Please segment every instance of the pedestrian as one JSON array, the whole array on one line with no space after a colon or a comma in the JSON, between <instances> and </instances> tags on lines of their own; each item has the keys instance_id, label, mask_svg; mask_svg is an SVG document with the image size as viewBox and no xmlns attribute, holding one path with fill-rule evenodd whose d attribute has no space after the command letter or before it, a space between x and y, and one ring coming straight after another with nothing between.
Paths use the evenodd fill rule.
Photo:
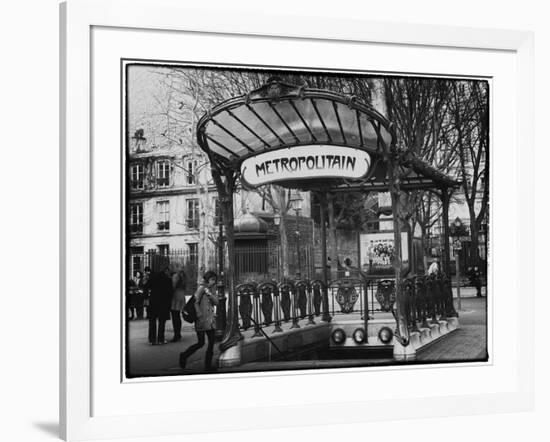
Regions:
<instances>
[{"instance_id":1,"label":"pedestrian","mask_svg":"<svg viewBox=\"0 0 550 442\"><path fill-rule=\"evenodd\" d=\"M173 294L171 304L171 313L174 335L171 342L177 342L181 340L182 316L182 310L185 305L186 277L183 269L180 266L172 275L172 282Z\"/></svg>"},{"instance_id":2,"label":"pedestrian","mask_svg":"<svg viewBox=\"0 0 550 442\"><path fill-rule=\"evenodd\" d=\"M473 270L473 282L476 289L476 296L478 297L482 297L481 288L482 284L481 277L481 273L478 266L476 265Z\"/></svg>"},{"instance_id":3,"label":"pedestrian","mask_svg":"<svg viewBox=\"0 0 550 442\"><path fill-rule=\"evenodd\" d=\"M144 310L147 318L151 317L149 311L150 286L149 282L151 277L151 270L149 266L144 267L144 274L141 282L143 293L142 297L143 301Z\"/></svg>"},{"instance_id":4,"label":"pedestrian","mask_svg":"<svg viewBox=\"0 0 550 442\"><path fill-rule=\"evenodd\" d=\"M148 338L150 345L159 345L166 344L165 335L165 323L170 317L170 312L172 296L172 283L170 275L169 267L166 263L158 273L154 274L149 281L148 286L150 290L149 305L149 329Z\"/></svg>"},{"instance_id":5,"label":"pedestrian","mask_svg":"<svg viewBox=\"0 0 550 442\"><path fill-rule=\"evenodd\" d=\"M429 266L427 274L430 275L438 276L440 272L439 263L436 261L435 261Z\"/></svg>"},{"instance_id":6,"label":"pedestrian","mask_svg":"<svg viewBox=\"0 0 550 442\"><path fill-rule=\"evenodd\" d=\"M135 289L132 303L136 313L136 319L143 319L144 315L144 309L143 298L144 294L143 285L143 277L142 273L138 269L135 273L133 280L135 284Z\"/></svg>"},{"instance_id":7,"label":"pedestrian","mask_svg":"<svg viewBox=\"0 0 550 442\"><path fill-rule=\"evenodd\" d=\"M131 277L128 281L128 285L126 291L126 300L125 298L126 304L127 317L130 321L134 319L134 300L135 296L134 294L137 289L135 282Z\"/></svg>"},{"instance_id":8,"label":"pedestrian","mask_svg":"<svg viewBox=\"0 0 550 442\"><path fill-rule=\"evenodd\" d=\"M218 298L213 292L217 279L217 275L212 271L207 271L204 275L202 281L193 296L195 297L195 309L197 317L195 323L195 328L198 341L180 354L179 361L180 368L185 368L187 360L191 355L204 346L205 342L205 335L208 339L208 344L205 357L205 372L213 371L212 364L213 350L215 338L216 320L214 307L218 305Z\"/></svg>"}]
</instances>

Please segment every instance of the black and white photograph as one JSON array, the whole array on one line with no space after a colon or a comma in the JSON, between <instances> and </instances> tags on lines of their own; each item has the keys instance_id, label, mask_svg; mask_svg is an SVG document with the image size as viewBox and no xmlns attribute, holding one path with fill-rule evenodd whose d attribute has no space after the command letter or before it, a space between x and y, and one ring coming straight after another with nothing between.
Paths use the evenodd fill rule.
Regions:
<instances>
[{"instance_id":1,"label":"black and white photograph","mask_svg":"<svg viewBox=\"0 0 550 442\"><path fill-rule=\"evenodd\" d=\"M125 270L121 303L125 322L125 373L127 378L204 374L489 361L487 315L490 212L489 165L490 82L485 79L430 77L241 66L202 65L125 59L122 64L123 140L124 247Z\"/></svg>"},{"instance_id":2,"label":"black and white photograph","mask_svg":"<svg viewBox=\"0 0 550 442\"><path fill-rule=\"evenodd\" d=\"M3 441L243 442L382 440L444 438L446 442L544 440L550 411L547 266L550 243L547 205L550 31L544 2L464 1L447 5L434 0L405 1L247 0L190 2L178 0L28 0L4 3L2 92L3 126L3 296Z\"/></svg>"}]
</instances>

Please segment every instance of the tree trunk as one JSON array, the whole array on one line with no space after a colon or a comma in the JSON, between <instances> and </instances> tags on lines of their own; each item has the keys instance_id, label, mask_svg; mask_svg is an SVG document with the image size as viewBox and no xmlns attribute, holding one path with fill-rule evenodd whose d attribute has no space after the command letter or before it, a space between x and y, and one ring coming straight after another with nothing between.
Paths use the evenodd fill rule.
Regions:
<instances>
[{"instance_id":1,"label":"tree trunk","mask_svg":"<svg viewBox=\"0 0 550 442\"><path fill-rule=\"evenodd\" d=\"M470 257L471 265L474 266L479 265L479 231L480 229L474 213L470 211L471 222L470 223L470 229L471 245L470 254L469 259Z\"/></svg>"}]
</instances>

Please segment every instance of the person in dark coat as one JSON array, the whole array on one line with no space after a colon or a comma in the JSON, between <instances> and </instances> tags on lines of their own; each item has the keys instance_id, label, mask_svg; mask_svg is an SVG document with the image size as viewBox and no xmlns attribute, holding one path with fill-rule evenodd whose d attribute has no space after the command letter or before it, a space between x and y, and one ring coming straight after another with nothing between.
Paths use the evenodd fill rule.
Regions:
<instances>
[{"instance_id":1,"label":"person in dark coat","mask_svg":"<svg viewBox=\"0 0 550 442\"><path fill-rule=\"evenodd\" d=\"M161 269L161 271L152 276L147 284L150 291L149 304L149 343L152 345L158 344L159 345L166 344L165 335L165 323L170 317L170 312L172 296L172 282L168 264Z\"/></svg>"},{"instance_id":2,"label":"person in dark coat","mask_svg":"<svg viewBox=\"0 0 550 442\"><path fill-rule=\"evenodd\" d=\"M476 265L473 270L473 284L476 289L476 296L478 297L482 297L481 289L482 285L481 271L480 271L478 266Z\"/></svg>"}]
</instances>

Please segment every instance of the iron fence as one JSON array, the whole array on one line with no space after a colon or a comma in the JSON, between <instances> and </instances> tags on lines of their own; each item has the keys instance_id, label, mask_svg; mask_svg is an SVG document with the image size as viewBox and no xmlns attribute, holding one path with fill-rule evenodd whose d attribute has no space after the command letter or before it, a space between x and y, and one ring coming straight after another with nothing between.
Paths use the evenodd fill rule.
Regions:
<instances>
[{"instance_id":1,"label":"iron fence","mask_svg":"<svg viewBox=\"0 0 550 442\"><path fill-rule=\"evenodd\" d=\"M128 266L129 270L129 278L135 276L138 271L143 274L146 268L150 269L153 274L159 271L167 264L173 270L180 269L184 271L186 278L186 285L188 294L196 290L198 274L198 258L197 254L184 249L171 249L162 251L156 250L152 250L142 253L130 253Z\"/></svg>"},{"instance_id":2,"label":"iron fence","mask_svg":"<svg viewBox=\"0 0 550 442\"><path fill-rule=\"evenodd\" d=\"M238 299L239 325L242 330L254 329L253 337L265 336L266 333L276 333L317 323L322 317L353 314L359 315L366 325L380 313L390 313L395 317L396 292L394 279L366 279L362 277L346 276L329 282L326 288L328 300L328 311L324 312L322 300L324 285L321 280L303 280L278 282L274 281L260 282L248 282L237 285L235 291ZM405 279L402 286L405 315L408 327L411 332L424 328L450 317L457 316L453 303L450 281L445 275L420 275ZM299 321L308 319L305 323Z\"/></svg>"}]
</instances>

